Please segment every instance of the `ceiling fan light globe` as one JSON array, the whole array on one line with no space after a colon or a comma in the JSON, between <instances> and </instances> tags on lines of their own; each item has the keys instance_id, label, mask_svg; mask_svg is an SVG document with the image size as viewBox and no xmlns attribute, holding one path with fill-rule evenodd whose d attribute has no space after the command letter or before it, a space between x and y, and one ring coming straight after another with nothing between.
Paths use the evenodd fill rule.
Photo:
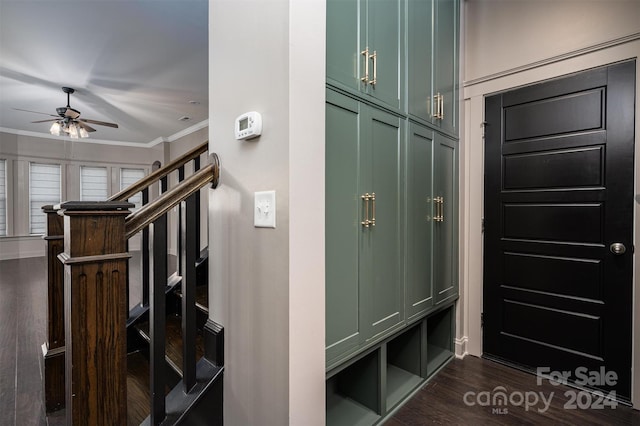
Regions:
<instances>
[{"instance_id":1,"label":"ceiling fan light globe","mask_svg":"<svg viewBox=\"0 0 640 426\"><path fill-rule=\"evenodd\" d=\"M80 127L79 130L79 135L81 138L85 138L89 137L89 134L84 128Z\"/></svg>"},{"instance_id":2,"label":"ceiling fan light globe","mask_svg":"<svg viewBox=\"0 0 640 426\"><path fill-rule=\"evenodd\" d=\"M70 123L68 127L69 129L69 134L71 138L76 139L79 137L78 133L78 129L76 125L74 123Z\"/></svg>"},{"instance_id":3,"label":"ceiling fan light globe","mask_svg":"<svg viewBox=\"0 0 640 426\"><path fill-rule=\"evenodd\" d=\"M60 136L61 127L59 121L58 123L57 121L53 123L50 129L50 133L53 135L58 136Z\"/></svg>"}]
</instances>

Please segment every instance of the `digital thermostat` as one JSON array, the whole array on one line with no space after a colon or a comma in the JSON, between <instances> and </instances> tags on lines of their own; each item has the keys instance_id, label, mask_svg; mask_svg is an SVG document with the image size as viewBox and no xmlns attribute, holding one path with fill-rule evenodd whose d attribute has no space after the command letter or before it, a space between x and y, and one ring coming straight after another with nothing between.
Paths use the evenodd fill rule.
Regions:
<instances>
[{"instance_id":1,"label":"digital thermostat","mask_svg":"<svg viewBox=\"0 0 640 426\"><path fill-rule=\"evenodd\" d=\"M242 114L235 119L235 138L238 140L245 140L260 136L262 129L262 121L260 113L253 111Z\"/></svg>"}]
</instances>

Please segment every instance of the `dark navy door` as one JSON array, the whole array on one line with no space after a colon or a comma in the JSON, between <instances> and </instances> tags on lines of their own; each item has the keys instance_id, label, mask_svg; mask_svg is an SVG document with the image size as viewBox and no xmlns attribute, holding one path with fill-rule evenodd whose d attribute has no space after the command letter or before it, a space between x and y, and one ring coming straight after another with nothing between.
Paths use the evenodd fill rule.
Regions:
<instances>
[{"instance_id":1,"label":"dark navy door","mask_svg":"<svg viewBox=\"0 0 640 426\"><path fill-rule=\"evenodd\" d=\"M535 371L539 368L560 372L570 372L569 380L607 392L615 391L619 399L629 400L631 392L634 149L635 60L595 69L486 98L485 159L484 319L483 354ZM609 373L606 380L602 371Z\"/></svg>"}]
</instances>

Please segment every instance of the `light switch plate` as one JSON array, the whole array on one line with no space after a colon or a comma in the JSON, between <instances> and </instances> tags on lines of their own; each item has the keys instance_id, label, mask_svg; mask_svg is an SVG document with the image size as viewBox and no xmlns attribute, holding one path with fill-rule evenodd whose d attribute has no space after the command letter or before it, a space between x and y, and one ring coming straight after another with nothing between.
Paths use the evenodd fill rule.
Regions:
<instances>
[{"instance_id":1,"label":"light switch plate","mask_svg":"<svg viewBox=\"0 0 640 426\"><path fill-rule=\"evenodd\" d=\"M257 227L276 228L276 195L275 191L263 191L254 193L254 226Z\"/></svg>"}]
</instances>

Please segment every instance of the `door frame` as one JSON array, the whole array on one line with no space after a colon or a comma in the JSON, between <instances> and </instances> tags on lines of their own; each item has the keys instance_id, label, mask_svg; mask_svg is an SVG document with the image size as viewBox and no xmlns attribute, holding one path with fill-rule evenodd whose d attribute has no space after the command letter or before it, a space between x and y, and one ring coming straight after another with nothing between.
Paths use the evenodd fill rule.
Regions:
<instances>
[{"instance_id":1,"label":"door frame","mask_svg":"<svg viewBox=\"0 0 640 426\"><path fill-rule=\"evenodd\" d=\"M482 356L482 334L481 323L483 283L483 247L482 220L484 208L483 198L484 186L484 152L483 129L485 102L485 96L505 91L574 73L630 59L636 59L636 87L635 142L640 148L640 56L640 33L633 39L626 38L612 42L605 49L601 46L564 55L502 73L466 83L463 92L463 102L460 106L464 132L461 136L460 165L460 268L461 294L456 336L456 355L461 356L468 354ZM640 408L640 327L636 324L640 316L640 289L636 258L633 263L633 310L632 403L635 408ZM640 248L640 237L637 229L640 222L640 204L634 203L634 244ZM634 193L639 194L638 177L640 170L640 149L635 149Z\"/></svg>"}]
</instances>

